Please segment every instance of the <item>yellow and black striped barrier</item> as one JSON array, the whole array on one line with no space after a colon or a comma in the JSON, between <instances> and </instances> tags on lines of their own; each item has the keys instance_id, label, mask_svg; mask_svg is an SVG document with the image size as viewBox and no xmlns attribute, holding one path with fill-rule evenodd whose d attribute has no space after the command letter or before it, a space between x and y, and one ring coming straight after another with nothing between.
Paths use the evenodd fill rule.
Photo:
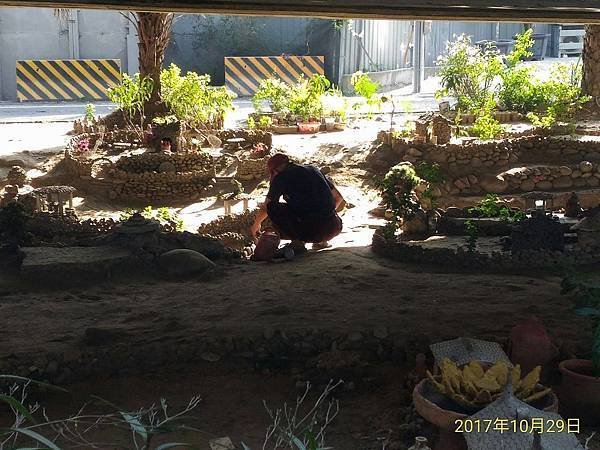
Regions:
<instances>
[{"instance_id":1,"label":"yellow and black striped barrier","mask_svg":"<svg viewBox=\"0 0 600 450\"><path fill-rule=\"evenodd\" d=\"M267 57L225 57L225 83L228 88L240 96L252 96L258 88L261 80L276 77L290 84L295 83L301 76L308 77L318 74L324 75L324 56L271 56Z\"/></svg>"},{"instance_id":2,"label":"yellow and black striped barrier","mask_svg":"<svg viewBox=\"0 0 600 450\"><path fill-rule=\"evenodd\" d=\"M121 73L120 60L103 59L95 60L18 60L16 66L17 88L17 97L19 101L87 100L107 100L107 89L121 83Z\"/></svg>"}]
</instances>

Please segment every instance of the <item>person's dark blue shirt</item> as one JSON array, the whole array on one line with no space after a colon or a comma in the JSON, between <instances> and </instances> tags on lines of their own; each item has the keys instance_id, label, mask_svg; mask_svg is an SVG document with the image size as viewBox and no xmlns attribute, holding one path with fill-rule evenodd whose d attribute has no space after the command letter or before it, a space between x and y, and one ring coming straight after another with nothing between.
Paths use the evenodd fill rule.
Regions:
<instances>
[{"instance_id":1,"label":"person's dark blue shirt","mask_svg":"<svg viewBox=\"0 0 600 450\"><path fill-rule=\"evenodd\" d=\"M293 212L300 218L329 218L335 213L335 201L332 193L333 185L316 167L308 165L299 165L291 163L285 170L275 176L271 182L267 197L274 202L278 202L282 196Z\"/></svg>"}]
</instances>

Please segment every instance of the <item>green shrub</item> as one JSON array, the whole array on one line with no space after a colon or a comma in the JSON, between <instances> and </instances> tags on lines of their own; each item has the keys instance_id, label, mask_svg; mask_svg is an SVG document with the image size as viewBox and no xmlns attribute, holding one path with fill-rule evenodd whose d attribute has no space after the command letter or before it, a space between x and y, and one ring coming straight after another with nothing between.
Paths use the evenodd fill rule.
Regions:
<instances>
[{"instance_id":1,"label":"green shrub","mask_svg":"<svg viewBox=\"0 0 600 450\"><path fill-rule=\"evenodd\" d=\"M181 69L174 64L172 64L161 72L161 95L164 102L180 121L191 126L215 128L221 125L227 112L233 109L232 101L236 96L224 87L216 87L210 86L210 75L200 75L194 72L188 72L182 77Z\"/></svg>"},{"instance_id":2,"label":"green shrub","mask_svg":"<svg viewBox=\"0 0 600 450\"><path fill-rule=\"evenodd\" d=\"M521 211L512 209L495 194L487 194L480 202L477 206L470 208L469 212L479 217L492 218L499 218L513 222L518 222L526 218L525 214Z\"/></svg>"},{"instance_id":3,"label":"green shrub","mask_svg":"<svg viewBox=\"0 0 600 450\"><path fill-rule=\"evenodd\" d=\"M356 71L351 77L351 84L356 94L363 97L364 101L368 107L368 114L371 115L374 109L380 109L382 102L381 97L377 93L380 87L379 83L373 80L366 74L361 71ZM356 104L352 107L357 108L361 105L360 104Z\"/></svg>"},{"instance_id":4,"label":"green shrub","mask_svg":"<svg viewBox=\"0 0 600 450\"><path fill-rule=\"evenodd\" d=\"M139 211L144 218L157 220L160 223L163 230L171 232L174 231L184 231L184 222L180 217L178 213L172 211L166 207L161 207L155 210L152 206L146 206L143 210ZM124 222L136 212L130 209L126 209L121 212L119 219Z\"/></svg>"},{"instance_id":5,"label":"green shrub","mask_svg":"<svg viewBox=\"0 0 600 450\"><path fill-rule=\"evenodd\" d=\"M589 101L591 97L583 95L581 88L581 67L578 65L574 67L570 67L564 64L559 63L554 65L551 75L548 81L542 83L540 87L542 94L542 105L540 105L544 111L541 115L531 111L527 116L534 125L549 128L559 122L571 122L574 115Z\"/></svg>"},{"instance_id":6,"label":"green shrub","mask_svg":"<svg viewBox=\"0 0 600 450\"><path fill-rule=\"evenodd\" d=\"M324 87L320 78L313 77L310 79L301 78L296 85L292 87L289 103L289 112L295 117L304 122L312 120L316 120L321 118L323 111L323 105L320 98L324 91Z\"/></svg>"},{"instance_id":7,"label":"green shrub","mask_svg":"<svg viewBox=\"0 0 600 450\"><path fill-rule=\"evenodd\" d=\"M466 241L467 245L467 250L471 253L475 252L477 245L477 241L479 237L479 230L477 226L473 220L466 220L465 223L465 228L467 235Z\"/></svg>"},{"instance_id":8,"label":"green shrub","mask_svg":"<svg viewBox=\"0 0 600 450\"><path fill-rule=\"evenodd\" d=\"M153 87L153 82L151 78L147 77L140 77L139 73L132 77L124 73L120 84L110 88L107 91L108 96L111 101L118 104L120 110L127 114L131 120L137 114L143 115L144 105L150 98Z\"/></svg>"},{"instance_id":9,"label":"green shrub","mask_svg":"<svg viewBox=\"0 0 600 450\"><path fill-rule=\"evenodd\" d=\"M267 130L271 128L273 124L273 121L271 117L267 116L260 116L258 124L258 128L262 130Z\"/></svg>"},{"instance_id":10,"label":"green shrub","mask_svg":"<svg viewBox=\"0 0 600 450\"><path fill-rule=\"evenodd\" d=\"M333 117L341 121L345 121L347 114L347 103L341 91L335 87L326 91L320 98L323 108L323 115L327 117Z\"/></svg>"},{"instance_id":11,"label":"green shrub","mask_svg":"<svg viewBox=\"0 0 600 450\"><path fill-rule=\"evenodd\" d=\"M89 103L85 106L85 119L87 122L91 122L95 120L95 107L93 104Z\"/></svg>"},{"instance_id":12,"label":"green shrub","mask_svg":"<svg viewBox=\"0 0 600 450\"><path fill-rule=\"evenodd\" d=\"M376 182L376 186L379 190L383 201L387 208L392 211L392 217L391 222L394 226L398 225L401 219L411 219L420 207L413 194L414 188L422 181L415 171L412 165L400 163L390 169L383 179Z\"/></svg>"},{"instance_id":13,"label":"green shrub","mask_svg":"<svg viewBox=\"0 0 600 450\"><path fill-rule=\"evenodd\" d=\"M448 43L444 54L439 57L437 63L440 68L440 73L442 89L436 92L436 97L440 98L447 95L454 97L458 102L458 108L464 111L471 111L480 109L492 98L495 79L499 76L504 67L497 49L489 46L482 49L476 46L472 45L470 37L462 35L453 42Z\"/></svg>"},{"instance_id":14,"label":"green shrub","mask_svg":"<svg viewBox=\"0 0 600 450\"><path fill-rule=\"evenodd\" d=\"M252 99L253 106L258 113L262 110L261 105L263 101L268 101L270 107L273 112L287 112L289 109L289 105L292 87L283 81L277 78L269 78L261 80L259 87Z\"/></svg>"}]
</instances>

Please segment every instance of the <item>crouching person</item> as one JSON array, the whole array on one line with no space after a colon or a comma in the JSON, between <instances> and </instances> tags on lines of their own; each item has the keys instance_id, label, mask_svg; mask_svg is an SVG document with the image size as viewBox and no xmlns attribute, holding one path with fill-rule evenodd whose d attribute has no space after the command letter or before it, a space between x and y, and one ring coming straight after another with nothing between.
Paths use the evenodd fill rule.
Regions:
<instances>
[{"instance_id":1,"label":"crouching person","mask_svg":"<svg viewBox=\"0 0 600 450\"><path fill-rule=\"evenodd\" d=\"M250 231L252 236L256 237L260 230L262 222L268 217L272 222L276 232L282 240L292 240L290 245L297 254L305 250L305 243L312 243L314 248L324 248L328 246L328 241L342 232L342 221L336 212L345 201L334 184L315 167L310 165L301 165L291 162L285 154L276 154L268 160L267 166L270 176L270 187L265 202L261 205ZM282 197L285 202L281 202Z\"/></svg>"}]
</instances>

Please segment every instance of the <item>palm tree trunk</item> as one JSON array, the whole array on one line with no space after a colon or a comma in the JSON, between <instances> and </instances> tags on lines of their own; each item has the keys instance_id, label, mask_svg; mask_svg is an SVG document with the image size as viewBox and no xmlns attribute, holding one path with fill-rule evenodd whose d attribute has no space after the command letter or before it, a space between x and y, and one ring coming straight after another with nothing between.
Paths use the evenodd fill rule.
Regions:
<instances>
[{"instance_id":1,"label":"palm tree trunk","mask_svg":"<svg viewBox=\"0 0 600 450\"><path fill-rule=\"evenodd\" d=\"M587 25L584 41L584 45L582 57L583 61L583 70L582 89L585 94L595 97L600 97L600 25Z\"/></svg>"},{"instance_id":2,"label":"palm tree trunk","mask_svg":"<svg viewBox=\"0 0 600 450\"><path fill-rule=\"evenodd\" d=\"M174 14L170 13L153 13L137 12L137 28L139 39L139 58L140 74L142 77L147 76L153 80L153 90L150 98L145 108L146 115L150 118L166 109L161 99L160 73L164 60L166 50L170 40Z\"/></svg>"}]
</instances>

